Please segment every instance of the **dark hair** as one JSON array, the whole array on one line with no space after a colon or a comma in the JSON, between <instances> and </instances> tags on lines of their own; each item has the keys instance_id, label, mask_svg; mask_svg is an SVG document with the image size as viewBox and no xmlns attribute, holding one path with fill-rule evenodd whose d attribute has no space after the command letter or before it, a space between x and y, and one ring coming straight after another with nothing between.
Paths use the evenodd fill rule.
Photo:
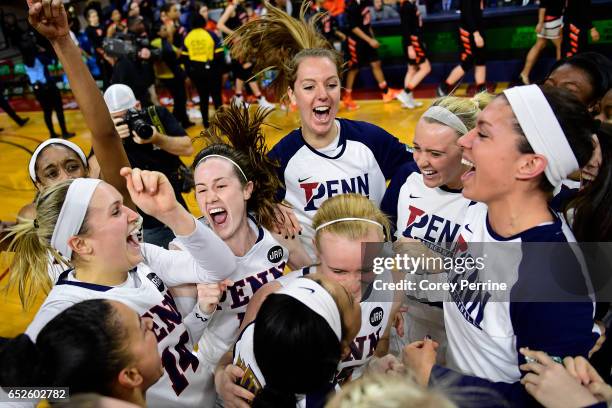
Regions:
<instances>
[{"instance_id":1,"label":"dark hair","mask_svg":"<svg viewBox=\"0 0 612 408\"><path fill-rule=\"evenodd\" d=\"M275 170L279 167L277 162L268 157L265 141L261 128L266 118L272 112L259 108L254 112L249 112L248 107L231 106L218 111L210 122L210 126L206 131L201 133L200 137L208 140L209 144L196 155L192 165L194 171L198 164L207 156L214 154L226 157L238 164L248 179L246 181L238 169L234 168L234 172L244 187L248 181L252 181L254 185L253 192L247 203L247 211L252 213L258 223L268 229L272 228L276 218L275 213L276 205L279 201L275 196L282 185Z\"/></svg>"},{"instance_id":2,"label":"dark hair","mask_svg":"<svg viewBox=\"0 0 612 408\"><path fill-rule=\"evenodd\" d=\"M601 99L610 88L612 84L612 61L605 56L595 52L584 52L573 56L566 60L561 60L555 63L551 69L547 77L551 75L556 69L564 65L570 65L582 70L589 78L593 90L588 102L588 106Z\"/></svg>"},{"instance_id":3,"label":"dark hair","mask_svg":"<svg viewBox=\"0 0 612 408\"><path fill-rule=\"evenodd\" d=\"M205 18L201 15L199 13L199 9L196 13L192 13L192 18L191 25L192 29L200 28L204 28L206 26L207 22Z\"/></svg>"},{"instance_id":4,"label":"dark hair","mask_svg":"<svg viewBox=\"0 0 612 408\"><path fill-rule=\"evenodd\" d=\"M158 20L153 23L151 33L152 37L159 37L159 32L164 26L164 24L160 21Z\"/></svg>"},{"instance_id":5,"label":"dark hair","mask_svg":"<svg viewBox=\"0 0 612 408\"><path fill-rule=\"evenodd\" d=\"M545 85L540 87L545 97L554 113L569 144L581 168L587 164L590 159L594 149L591 134L592 136L593 119L584 104L581 103L574 94L565 89ZM515 130L523 136L519 143L518 148L521 153L529 154L534 152L523 132L517 120L515 126ZM539 187L543 191L548 192L552 192L554 188L550 183L546 177L542 175Z\"/></svg>"},{"instance_id":6,"label":"dark hair","mask_svg":"<svg viewBox=\"0 0 612 408\"><path fill-rule=\"evenodd\" d=\"M266 382L265 387L258 393L253 401L253 407L295 408L296 403L295 394L305 394L322 389L331 382L341 357L341 347L340 342L325 319L294 298L283 294L271 294L263 303L256 317L253 339L253 349L257 363ZM287 372L287 362L291 362L292 370Z\"/></svg>"},{"instance_id":7,"label":"dark hair","mask_svg":"<svg viewBox=\"0 0 612 408\"><path fill-rule=\"evenodd\" d=\"M172 7L176 5L176 3L172 1L166 1L160 8L160 14L161 12L166 13L168 13Z\"/></svg>"},{"instance_id":8,"label":"dark hair","mask_svg":"<svg viewBox=\"0 0 612 408\"><path fill-rule=\"evenodd\" d=\"M567 220L568 209L575 209L572 229L578 242L591 242L612 241L612 214L610 210L612 206L612 155L612 125L603 123L596 132L602 152L602 162L597 177L581 191L569 204L565 211Z\"/></svg>"},{"instance_id":9,"label":"dark hair","mask_svg":"<svg viewBox=\"0 0 612 408\"><path fill-rule=\"evenodd\" d=\"M69 387L71 394L91 392L112 396L112 389L117 375L125 366L128 361L125 349L125 331L116 316L110 301L97 299L84 301L76 304L65 310L48 322L38 335L35 344L26 334L22 334L4 344L0 350L0 384L5 387L49 386L56 387Z\"/></svg>"}]
</instances>

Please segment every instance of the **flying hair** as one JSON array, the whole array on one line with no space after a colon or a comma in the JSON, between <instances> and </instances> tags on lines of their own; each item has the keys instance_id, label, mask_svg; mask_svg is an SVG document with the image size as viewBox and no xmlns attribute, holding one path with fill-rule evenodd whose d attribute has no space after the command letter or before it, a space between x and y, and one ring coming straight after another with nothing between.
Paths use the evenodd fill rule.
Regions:
<instances>
[{"instance_id":1,"label":"flying hair","mask_svg":"<svg viewBox=\"0 0 612 408\"><path fill-rule=\"evenodd\" d=\"M265 125L272 126L264 121L272 111L261 108L250 109L245 106L239 107L232 104L230 107L219 110L211 120L209 128L198 136L206 141L207 146L196 155L192 166L194 171L209 156L217 157L222 156L234 164L236 175L243 186L250 181L254 184L253 192L247 204L247 209L255 218L258 223L268 229L272 228L276 221L275 209L278 202L276 198L277 192L282 186L276 171L279 165L276 161L269 158L262 127Z\"/></svg>"},{"instance_id":2,"label":"flying hair","mask_svg":"<svg viewBox=\"0 0 612 408\"><path fill-rule=\"evenodd\" d=\"M272 85L278 96L285 95L288 88L293 86L299 64L304 58L311 57L329 58L337 67L339 73L343 65L343 60L341 56L317 30L316 23L325 15L320 12L306 22L305 14L311 2L304 2L301 8L299 19L296 19L265 1L264 5L268 11L264 17L244 24L226 39L226 44L231 47L231 53L234 58L241 61L252 61L254 65L254 72L260 73L275 69L278 73Z\"/></svg>"}]
</instances>

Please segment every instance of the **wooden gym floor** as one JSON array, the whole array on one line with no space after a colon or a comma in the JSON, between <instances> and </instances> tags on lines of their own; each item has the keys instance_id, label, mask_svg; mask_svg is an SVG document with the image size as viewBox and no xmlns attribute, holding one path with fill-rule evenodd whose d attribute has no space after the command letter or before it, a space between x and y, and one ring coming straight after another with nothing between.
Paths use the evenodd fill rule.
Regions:
<instances>
[{"instance_id":1,"label":"wooden gym floor","mask_svg":"<svg viewBox=\"0 0 612 408\"><path fill-rule=\"evenodd\" d=\"M19 112L20 116L30 118L29 122L21 129L4 113L0 113L0 128L5 128L0 134L0 209L0 221L13 222L20 208L33 200L35 193L35 189L28 175L27 167L31 154L38 144L49 137L41 111ZM423 106L414 110L402 109L397 100L384 105L381 100L359 100L360 109L351 112L341 109L337 116L350 119L367 121L382 127L405 143L411 143L417 120L431 102L432 98L417 99L423 102ZM0 337L12 337L24 331L45 296L40 295L31 310L23 311L17 295L14 291L7 294L3 289L0 293ZM268 122L279 128L266 127L264 131L270 148L291 130L299 126L299 115L295 112L289 114L277 108L268 118ZM91 146L91 135L84 123L79 110L65 110L68 129L77 134L72 140L88 153ZM0 255L0 289L6 284L11 255L3 251ZM203 147L203 143L197 138L202 128L199 123L187 131L194 140L195 153ZM195 215L200 213L192 193L185 196L191 212ZM465 96L467 90L465 84L456 91L456 96ZM184 162L190 165L194 157L184 157ZM56 132L60 128L56 123ZM431 90L426 94L431 97ZM499 85L496 93L501 90Z\"/></svg>"}]
</instances>

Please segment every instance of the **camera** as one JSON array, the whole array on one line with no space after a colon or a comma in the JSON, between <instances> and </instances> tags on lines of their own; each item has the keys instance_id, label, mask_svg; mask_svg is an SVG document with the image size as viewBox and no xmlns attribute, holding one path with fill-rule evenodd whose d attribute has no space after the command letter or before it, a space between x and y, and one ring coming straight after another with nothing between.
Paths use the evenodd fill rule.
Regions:
<instances>
[{"instance_id":1,"label":"camera","mask_svg":"<svg viewBox=\"0 0 612 408\"><path fill-rule=\"evenodd\" d=\"M134 37L128 34L118 33L114 37L108 38L104 38L102 47L105 53L114 57L120 57L125 56L132 59L136 59L140 50L147 47L150 50L152 58L161 58L161 50L150 46L148 39Z\"/></svg>"},{"instance_id":2,"label":"camera","mask_svg":"<svg viewBox=\"0 0 612 408\"><path fill-rule=\"evenodd\" d=\"M126 113L124 117L124 120L128 127L131 133L133 131L142 139L150 139L153 135L153 128L148 122L148 115L145 111L140 111L134 108L130 108Z\"/></svg>"}]
</instances>

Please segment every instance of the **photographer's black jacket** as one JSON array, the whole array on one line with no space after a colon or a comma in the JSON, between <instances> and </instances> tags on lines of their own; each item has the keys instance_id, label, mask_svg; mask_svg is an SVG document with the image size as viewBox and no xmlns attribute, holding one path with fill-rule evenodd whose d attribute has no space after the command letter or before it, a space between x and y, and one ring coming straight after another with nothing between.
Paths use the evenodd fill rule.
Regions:
<instances>
[{"instance_id":1,"label":"photographer's black jacket","mask_svg":"<svg viewBox=\"0 0 612 408\"><path fill-rule=\"evenodd\" d=\"M132 138L124 138L123 145L131 165L141 169L159 171L165 174L169 179L174 189L177 201L186 208L188 208L181 194L181 183L178 179L178 171L182 163L179 157L156 147L152 144L145 144L141 145L134 142ZM166 136L174 136L178 137L187 135L187 133L171 113L165 107L155 106L155 110L164 128ZM144 219L143 227L146 229L162 226L163 224L154 218L140 212Z\"/></svg>"}]
</instances>

